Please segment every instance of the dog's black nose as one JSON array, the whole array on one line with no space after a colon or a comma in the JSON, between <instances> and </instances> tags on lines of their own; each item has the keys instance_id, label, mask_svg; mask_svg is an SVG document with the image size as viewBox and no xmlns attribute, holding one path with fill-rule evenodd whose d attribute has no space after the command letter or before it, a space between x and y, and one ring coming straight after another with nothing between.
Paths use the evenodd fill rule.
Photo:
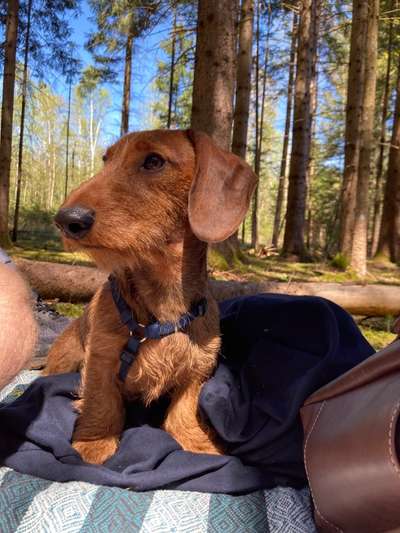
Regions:
<instances>
[{"instance_id":1,"label":"dog's black nose","mask_svg":"<svg viewBox=\"0 0 400 533\"><path fill-rule=\"evenodd\" d=\"M59 210L54 219L57 226L69 237L75 239L79 239L83 237L88 233L94 222L95 218L95 213L93 210L80 206L75 206L70 208L64 208Z\"/></svg>"}]
</instances>

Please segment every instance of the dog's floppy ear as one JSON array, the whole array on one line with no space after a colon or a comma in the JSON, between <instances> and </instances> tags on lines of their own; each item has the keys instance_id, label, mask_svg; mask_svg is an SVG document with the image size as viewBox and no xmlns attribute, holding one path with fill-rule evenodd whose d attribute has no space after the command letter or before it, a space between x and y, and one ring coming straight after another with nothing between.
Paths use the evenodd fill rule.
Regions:
<instances>
[{"instance_id":1,"label":"dog's floppy ear","mask_svg":"<svg viewBox=\"0 0 400 533\"><path fill-rule=\"evenodd\" d=\"M251 168L245 161L230 152L220 149L206 133L188 130L187 134L194 147L196 159L196 169L189 196L188 212L190 225L195 236L205 242L213 243L225 240L235 232L244 218L249 206L250 200L258 180Z\"/></svg>"}]
</instances>

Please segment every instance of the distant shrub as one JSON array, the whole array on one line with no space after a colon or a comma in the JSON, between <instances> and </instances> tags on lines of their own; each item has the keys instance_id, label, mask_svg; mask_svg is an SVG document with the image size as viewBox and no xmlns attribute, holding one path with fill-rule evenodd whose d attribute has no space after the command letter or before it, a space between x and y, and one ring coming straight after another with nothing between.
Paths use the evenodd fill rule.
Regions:
<instances>
[{"instance_id":1,"label":"distant shrub","mask_svg":"<svg viewBox=\"0 0 400 533\"><path fill-rule=\"evenodd\" d=\"M22 231L40 231L55 232L53 220L55 213L54 211L46 211L42 209L33 207L31 208L22 208L20 212L20 219L19 226Z\"/></svg>"},{"instance_id":2,"label":"distant shrub","mask_svg":"<svg viewBox=\"0 0 400 533\"><path fill-rule=\"evenodd\" d=\"M340 253L337 253L331 262L331 266L340 270L344 271L348 268L349 264L348 260L346 256Z\"/></svg>"},{"instance_id":3,"label":"distant shrub","mask_svg":"<svg viewBox=\"0 0 400 533\"><path fill-rule=\"evenodd\" d=\"M226 260L221 253L216 250L212 248L209 248L208 253L208 263L211 270L224 271L229 270L229 266Z\"/></svg>"}]
</instances>

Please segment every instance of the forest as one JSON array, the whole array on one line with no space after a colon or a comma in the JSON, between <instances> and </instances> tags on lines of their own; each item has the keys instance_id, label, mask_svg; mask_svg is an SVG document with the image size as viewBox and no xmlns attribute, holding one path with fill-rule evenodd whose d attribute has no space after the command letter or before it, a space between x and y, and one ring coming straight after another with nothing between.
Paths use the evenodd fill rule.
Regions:
<instances>
[{"instance_id":1,"label":"forest","mask_svg":"<svg viewBox=\"0 0 400 533\"><path fill-rule=\"evenodd\" d=\"M51 218L69 192L100 169L105 148L128 131L161 128L204 130L221 146L248 160L260 178L249 212L238 233L213 248L211 265L232 273L276 270L278 278L283 265L296 265L293 276L307 271L306 280L347 280L399 284L398 267L400 260L400 7L397 0L240 0L9 0L0 2L1 60L3 68L0 151L0 244L17 252L34 248L50 249L57 239ZM285 278L291 277L291 266L284 266ZM82 28L76 32L77 19Z\"/></svg>"}]
</instances>

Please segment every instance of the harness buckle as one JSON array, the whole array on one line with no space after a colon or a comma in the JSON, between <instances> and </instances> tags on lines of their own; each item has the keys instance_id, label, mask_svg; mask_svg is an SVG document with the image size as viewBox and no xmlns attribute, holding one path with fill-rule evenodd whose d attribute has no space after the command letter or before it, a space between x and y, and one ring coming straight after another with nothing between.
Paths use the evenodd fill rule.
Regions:
<instances>
[{"instance_id":1,"label":"harness buckle","mask_svg":"<svg viewBox=\"0 0 400 533\"><path fill-rule=\"evenodd\" d=\"M146 326L140 323L137 324L138 327L133 330L131 328L129 331L129 336L134 338L137 339L140 344L147 340L148 338L146 335Z\"/></svg>"}]
</instances>

